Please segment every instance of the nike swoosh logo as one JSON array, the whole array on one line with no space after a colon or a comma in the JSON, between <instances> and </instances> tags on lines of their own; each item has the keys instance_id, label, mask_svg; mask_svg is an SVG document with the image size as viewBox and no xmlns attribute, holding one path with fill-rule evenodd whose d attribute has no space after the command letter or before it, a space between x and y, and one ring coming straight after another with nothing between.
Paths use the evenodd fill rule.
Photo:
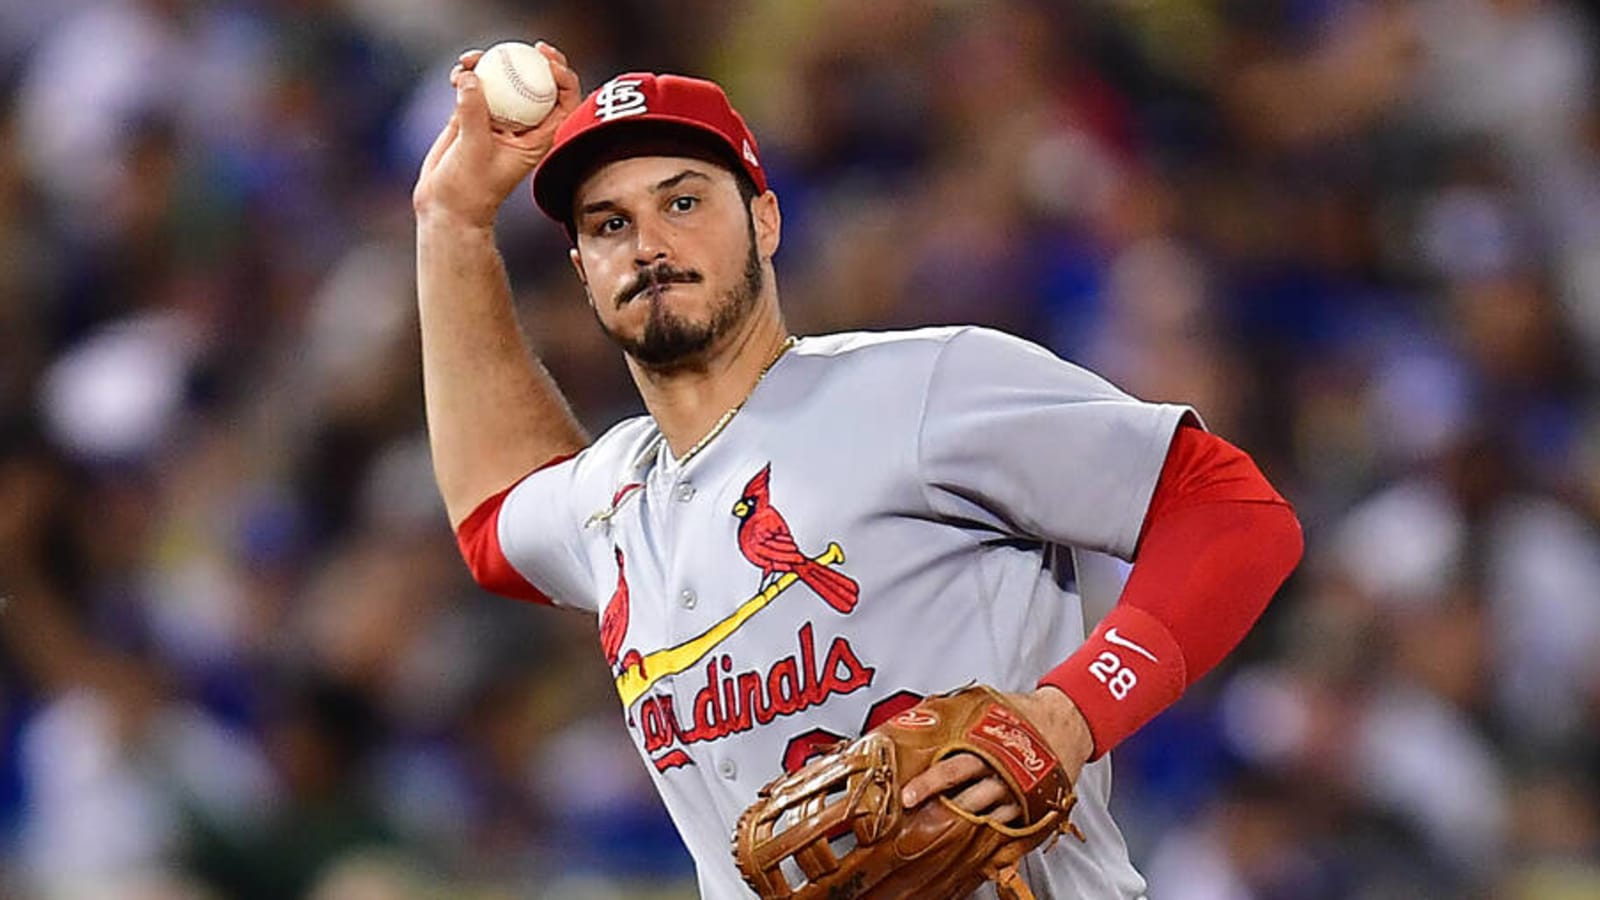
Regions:
<instances>
[{"instance_id":1,"label":"nike swoosh logo","mask_svg":"<svg viewBox=\"0 0 1600 900\"><path fill-rule=\"evenodd\" d=\"M1119 635L1116 628L1112 627L1105 632L1105 639L1111 643L1126 648L1143 656L1153 662L1159 663L1158 658L1148 650L1140 645Z\"/></svg>"}]
</instances>

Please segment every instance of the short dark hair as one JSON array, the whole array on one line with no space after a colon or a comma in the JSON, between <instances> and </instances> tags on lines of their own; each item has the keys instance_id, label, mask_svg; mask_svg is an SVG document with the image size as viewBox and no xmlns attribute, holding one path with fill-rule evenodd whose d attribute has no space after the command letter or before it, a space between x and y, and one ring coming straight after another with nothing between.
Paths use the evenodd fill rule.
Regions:
<instances>
[{"instance_id":1,"label":"short dark hair","mask_svg":"<svg viewBox=\"0 0 1600 900\"><path fill-rule=\"evenodd\" d=\"M735 177L741 199L748 213L751 202L760 194L756 184L749 174L740 167L734 166L731 170Z\"/></svg>"}]
</instances>

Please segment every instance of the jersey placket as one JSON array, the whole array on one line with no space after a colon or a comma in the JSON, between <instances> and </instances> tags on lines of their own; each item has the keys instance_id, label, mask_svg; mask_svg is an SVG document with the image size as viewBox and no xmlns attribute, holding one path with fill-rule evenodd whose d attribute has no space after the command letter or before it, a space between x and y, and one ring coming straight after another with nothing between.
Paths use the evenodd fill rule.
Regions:
<instances>
[{"instance_id":1,"label":"jersey placket","mask_svg":"<svg viewBox=\"0 0 1600 900\"><path fill-rule=\"evenodd\" d=\"M671 535L660 544L667 597L664 605L667 639L675 644L692 639L710 627L719 614L726 612L724 599L716 592L724 589L696 583L707 573L706 554L715 554L717 549L703 545L716 531L718 512L732 516L731 510L713 510L719 454L704 453L690 465L677 465L667 459L664 447L649 478L649 526L662 535ZM742 806L741 767L727 738L682 746L695 762L699 779L724 815L734 815ZM694 705L700 691L706 687L704 672L727 648L715 647L668 686L681 726L694 729Z\"/></svg>"},{"instance_id":2,"label":"jersey placket","mask_svg":"<svg viewBox=\"0 0 1600 900\"><path fill-rule=\"evenodd\" d=\"M696 488L683 469L667 462L668 451L663 440L647 480L646 528L652 532L654 546L660 554L662 631L660 643L662 647L679 645L694 633L699 599L696 586L692 584L680 551L682 541L693 532L686 521L692 518ZM693 690L686 692L680 687L685 683L693 684L691 668L664 679L661 686L673 698L674 728L682 727L684 712L692 708ZM685 744L680 748L694 759L697 767L704 767L705 762L694 746Z\"/></svg>"}]
</instances>

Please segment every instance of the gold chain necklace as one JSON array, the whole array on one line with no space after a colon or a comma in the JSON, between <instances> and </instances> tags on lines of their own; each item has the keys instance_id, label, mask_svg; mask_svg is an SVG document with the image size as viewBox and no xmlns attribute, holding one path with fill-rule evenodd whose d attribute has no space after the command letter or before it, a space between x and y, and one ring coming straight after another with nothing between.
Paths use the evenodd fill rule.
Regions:
<instances>
[{"instance_id":1,"label":"gold chain necklace","mask_svg":"<svg viewBox=\"0 0 1600 900\"><path fill-rule=\"evenodd\" d=\"M747 395L723 414L705 435L685 452L676 462L679 467L685 465L700 452L729 425L732 420L743 407L755 389L787 351L797 344L797 338L791 335L782 342L777 350L759 371L756 381Z\"/></svg>"},{"instance_id":2,"label":"gold chain necklace","mask_svg":"<svg viewBox=\"0 0 1600 900\"><path fill-rule=\"evenodd\" d=\"M719 434L723 431L745 404L755 389L786 352L797 344L797 338L789 335L759 372L755 384L745 398L724 413L708 432L678 460L676 467L680 468L701 451ZM597 525L608 525L611 519L618 513L625 502L640 493L625 488L618 495L610 507L593 513L585 523L585 528ZM632 467L636 473L647 458L658 455L661 447L666 446L665 437L658 433L655 440L637 457ZM642 486L634 482L633 487Z\"/></svg>"}]
</instances>

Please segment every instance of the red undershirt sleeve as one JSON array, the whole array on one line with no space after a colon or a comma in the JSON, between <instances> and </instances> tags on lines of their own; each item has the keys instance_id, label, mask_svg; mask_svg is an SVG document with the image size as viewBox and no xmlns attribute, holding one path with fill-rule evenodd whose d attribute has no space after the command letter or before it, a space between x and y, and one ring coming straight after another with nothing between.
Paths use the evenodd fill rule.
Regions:
<instances>
[{"instance_id":1,"label":"red undershirt sleeve","mask_svg":"<svg viewBox=\"0 0 1600 900\"><path fill-rule=\"evenodd\" d=\"M458 547L475 581L485 590L504 596L549 605L554 601L526 580L508 560L500 544L498 527L500 511L515 484L483 500L456 529ZM533 471L556 465L573 457L566 455L551 460Z\"/></svg>"},{"instance_id":2,"label":"red undershirt sleeve","mask_svg":"<svg viewBox=\"0 0 1600 900\"><path fill-rule=\"evenodd\" d=\"M1118 603L1075 653L1039 681L1065 691L1084 715L1094 739L1093 758L1098 758L1179 698L1185 690L1224 658L1251 628L1301 556L1304 541L1291 506L1274 490L1247 455L1222 439L1188 425L1176 431L1144 521L1134 566Z\"/></svg>"}]
</instances>

